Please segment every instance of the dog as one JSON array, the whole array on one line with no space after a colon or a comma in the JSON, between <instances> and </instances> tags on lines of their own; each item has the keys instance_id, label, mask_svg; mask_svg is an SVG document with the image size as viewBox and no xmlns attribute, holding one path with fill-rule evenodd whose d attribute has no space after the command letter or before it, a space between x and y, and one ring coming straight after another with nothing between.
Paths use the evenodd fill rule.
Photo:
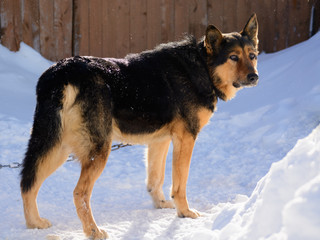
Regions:
<instances>
[{"instance_id":1,"label":"dog","mask_svg":"<svg viewBox=\"0 0 320 240\"><path fill-rule=\"evenodd\" d=\"M213 25L208 25L204 37L198 41L192 36L187 36L183 40L160 45L154 49L137 54L129 54L124 59L88 57L78 56L61 60L44 72L39 79L36 88L37 100L32 131L23 162L21 173L21 192L27 228L43 229L52 226L49 221L39 216L36 199L39 189L46 178L65 162L69 154L75 154L81 165L81 174L73 193L77 213L81 221L85 235L95 239L104 239L108 237L107 233L95 224L90 205L91 194L95 182L105 167L111 148L112 141L135 144L144 144L148 146L147 155L147 187L156 208L176 208L179 217L197 218L201 214L189 208L186 196L186 185L193 148L198 134L214 113L218 99L225 101L232 99L241 88L255 86L258 81L257 63L258 45L258 19L254 13L248 21L242 31L223 34ZM167 152L171 141L173 145L173 155L171 200L166 200L162 190Z\"/></svg>"}]
</instances>

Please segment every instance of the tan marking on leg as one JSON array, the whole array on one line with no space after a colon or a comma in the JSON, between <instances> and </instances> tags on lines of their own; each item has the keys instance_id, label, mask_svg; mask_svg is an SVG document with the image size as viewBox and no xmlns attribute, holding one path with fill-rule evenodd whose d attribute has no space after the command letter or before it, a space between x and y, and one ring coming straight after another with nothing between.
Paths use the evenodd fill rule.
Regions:
<instances>
[{"instance_id":1,"label":"tan marking on leg","mask_svg":"<svg viewBox=\"0 0 320 240\"><path fill-rule=\"evenodd\" d=\"M34 184L30 190L24 193L21 193L23 201L24 213L26 221L26 226L29 228L37 228L41 229L50 227L51 223L46 219L40 217L37 205L36 199L40 188L45 179L49 176L60 166L65 162L68 156L71 152L67 147L59 143L50 151L39 161L40 163L37 168L37 171Z\"/></svg>"},{"instance_id":2,"label":"tan marking on leg","mask_svg":"<svg viewBox=\"0 0 320 240\"><path fill-rule=\"evenodd\" d=\"M74 198L74 203L76 207L77 213L82 223L85 235L94 239L103 239L108 238L107 233L103 230L99 229L93 217L90 202L90 200L93 188L95 182L101 174L106 164L108 155L109 155L111 148L111 143L108 143L108 146L106 147L107 151L96 156L95 156L94 160L86 159L88 160L80 160L82 164L82 168L80 177L77 185L73 192Z\"/></svg>"},{"instance_id":3,"label":"tan marking on leg","mask_svg":"<svg viewBox=\"0 0 320 240\"><path fill-rule=\"evenodd\" d=\"M195 143L195 139L190 133L186 131L183 123L178 121L173 130L173 157L172 164L173 162L172 175L173 183L172 187L171 196L173 197L174 201L177 211L179 217L187 217L196 218L200 215L196 211L190 210L187 200L186 193L186 187L193 148Z\"/></svg>"},{"instance_id":4,"label":"tan marking on leg","mask_svg":"<svg viewBox=\"0 0 320 240\"><path fill-rule=\"evenodd\" d=\"M197 114L198 115L199 123L200 130L208 123L213 114L214 113L210 110L205 108L203 108L199 110Z\"/></svg>"},{"instance_id":5,"label":"tan marking on leg","mask_svg":"<svg viewBox=\"0 0 320 240\"><path fill-rule=\"evenodd\" d=\"M80 161L84 160L85 161L92 156L88 156L88 152L93 146L84 126L83 120L81 114L80 105L73 105L65 108L61 111L63 113L61 118L63 131L62 135L64 140L70 147L72 151L77 157Z\"/></svg>"},{"instance_id":6,"label":"tan marking on leg","mask_svg":"<svg viewBox=\"0 0 320 240\"><path fill-rule=\"evenodd\" d=\"M47 228L51 226L51 223L46 219L40 217L38 209L36 200L39 188L37 189L33 189L25 193L21 193L23 201L24 212L26 223L27 228L35 228L42 229Z\"/></svg>"},{"instance_id":7,"label":"tan marking on leg","mask_svg":"<svg viewBox=\"0 0 320 240\"><path fill-rule=\"evenodd\" d=\"M171 140L164 140L166 141L152 143L148 145L148 154L147 159L148 157L147 174L147 188L153 200L155 208L174 208L173 202L165 200L165 198L162 187L164 182L165 170L166 159L169 147Z\"/></svg>"},{"instance_id":8,"label":"tan marking on leg","mask_svg":"<svg viewBox=\"0 0 320 240\"><path fill-rule=\"evenodd\" d=\"M64 90L63 106L64 110L69 110L73 105L75 101L76 97L78 94L78 89L75 87L71 85L67 85Z\"/></svg>"}]
</instances>

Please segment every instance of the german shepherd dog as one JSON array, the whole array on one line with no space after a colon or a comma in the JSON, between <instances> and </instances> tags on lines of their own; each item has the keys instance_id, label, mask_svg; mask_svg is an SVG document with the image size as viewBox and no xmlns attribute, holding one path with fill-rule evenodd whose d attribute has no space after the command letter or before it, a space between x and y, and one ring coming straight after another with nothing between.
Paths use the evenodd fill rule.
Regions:
<instances>
[{"instance_id":1,"label":"german shepherd dog","mask_svg":"<svg viewBox=\"0 0 320 240\"><path fill-rule=\"evenodd\" d=\"M21 190L27 228L47 228L51 226L49 221L39 216L36 199L39 189L46 178L65 162L69 154L74 153L82 166L79 180L74 190L74 203L85 234L94 239L103 239L108 237L107 233L96 226L90 206L91 193L95 182L102 172L106 164L113 140L133 144L144 144L148 145L147 160L147 187L156 208L176 208L179 217L198 218L200 213L189 208L186 196L186 185L193 148L199 131L207 124L215 109L218 99L226 101L232 99L238 90L244 87L254 86L258 83L257 67L258 25L256 15L253 13L242 31L223 34L213 25L208 25L204 37L198 43L192 35L181 41L160 45L153 50L127 56L123 59L87 57L74 57L61 60L44 72L39 79L36 90L37 100L32 131L23 163L21 174ZM164 177L166 156L171 140L173 144L172 183L171 196L173 201L165 200L162 188Z\"/></svg>"}]
</instances>

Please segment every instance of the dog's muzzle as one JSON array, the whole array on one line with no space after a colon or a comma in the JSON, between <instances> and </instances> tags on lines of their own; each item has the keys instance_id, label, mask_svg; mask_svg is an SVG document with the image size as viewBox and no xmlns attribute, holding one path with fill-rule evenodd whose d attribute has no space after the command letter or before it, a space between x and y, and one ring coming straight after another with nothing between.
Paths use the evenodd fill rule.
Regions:
<instances>
[{"instance_id":1,"label":"dog's muzzle","mask_svg":"<svg viewBox=\"0 0 320 240\"><path fill-rule=\"evenodd\" d=\"M236 88L247 87L256 86L258 82L259 76L255 73L251 73L247 75L247 79L246 80L242 82L243 81L237 81L233 82L233 86Z\"/></svg>"}]
</instances>

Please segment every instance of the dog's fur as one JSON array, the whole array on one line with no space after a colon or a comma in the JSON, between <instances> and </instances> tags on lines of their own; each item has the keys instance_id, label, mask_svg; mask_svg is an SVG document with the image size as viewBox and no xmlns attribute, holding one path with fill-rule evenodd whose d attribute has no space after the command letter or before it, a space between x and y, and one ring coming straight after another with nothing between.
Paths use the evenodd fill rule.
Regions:
<instances>
[{"instance_id":1,"label":"dog's fur","mask_svg":"<svg viewBox=\"0 0 320 240\"><path fill-rule=\"evenodd\" d=\"M85 234L95 239L106 238L107 234L96 226L90 207L90 199L93 186L106 164L113 140L129 143L148 144L147 188L157 208L176 208L179 217L197 218L199 213L189 208L186 196L186 187L191 157L197 135L203 126L208 122L214 111L219 98L226 101L234 97L237 91L243 87L256 85L258 78L256 67L257 63L258 27L255 13L240 33L222 34L214 25L209 25L203 39L197 43L193 36L182 41L163 44L152 50L130 55L123 59L106 59L91 57L75 57L62 60L48 69L40 78L37 85L37 102L32 133L30 138L21 173L21 190L27 228L46 228L51 225L49 221L39 217L36 200L39 189L44 180L62 164L70 153L74 153L80 161L82 167L79 181L74 191L74 202ZM166 157L171 140L173 142L172 195L173 202L165 200L162 189Z\"/></svg>"}]
</instances>

